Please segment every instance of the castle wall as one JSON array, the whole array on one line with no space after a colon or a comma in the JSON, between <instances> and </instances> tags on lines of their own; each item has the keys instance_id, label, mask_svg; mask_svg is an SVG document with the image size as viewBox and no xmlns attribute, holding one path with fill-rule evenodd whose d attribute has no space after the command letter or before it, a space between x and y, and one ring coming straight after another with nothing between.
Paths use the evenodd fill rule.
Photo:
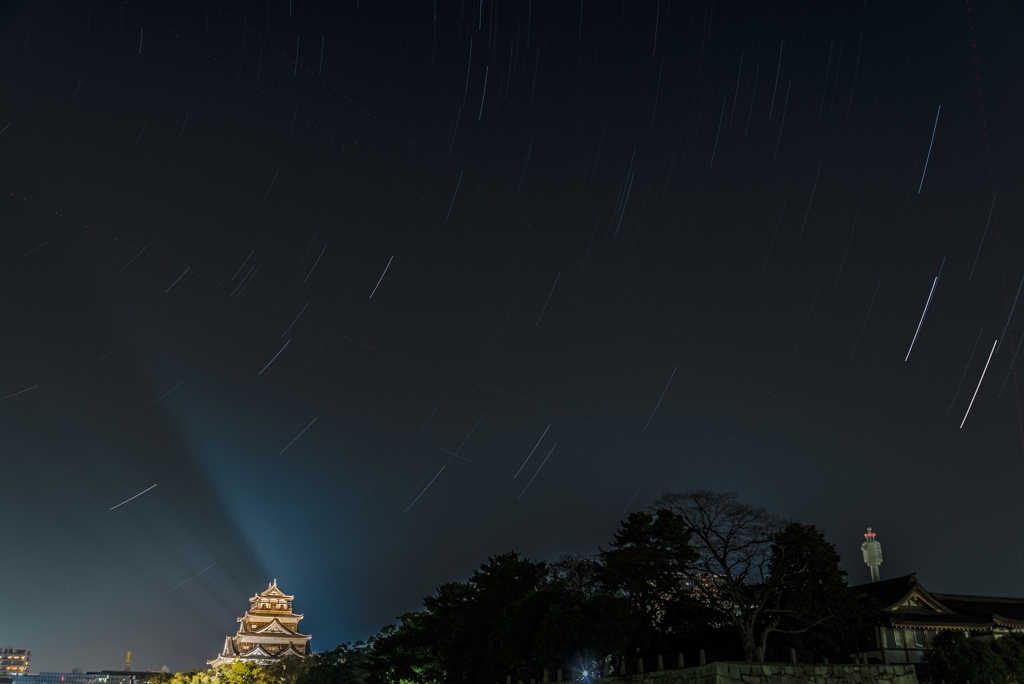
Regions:
<instances>
[{"instance_id":1,"label":"castle wall","mask_svg":"<svg viewBox=\"0 0 1024 684\"><path fill-rule=\"evenodd\" d=\"M800 664L732 662L715 662L703 666L606 677L596 680L599 684L919 684L914 665Z\"/></svg>"}]
</instances>

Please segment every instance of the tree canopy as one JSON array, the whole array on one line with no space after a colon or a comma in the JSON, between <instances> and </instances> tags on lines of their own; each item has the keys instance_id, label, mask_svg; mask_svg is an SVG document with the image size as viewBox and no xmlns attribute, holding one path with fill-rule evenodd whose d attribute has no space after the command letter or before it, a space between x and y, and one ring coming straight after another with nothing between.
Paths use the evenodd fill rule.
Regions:
<instances>
[{"instance_id":1,"label":"tree canopy","mask_svg":"<svg viewBox=\"0 0 1024 684\"><path fill-rule=\"evenodd\" d=\"M606 669L624 659L629 662L708 647L727 657L785 659L791 646L809 658L846 659L871 614L869 608L849 591L837 550L815 526L782 520L761 508L742 503L735 494L695 490L664 495L647 511L633 513L620 523L610 544L592 556L564 556L550 565L525 559L515 552L491 558L466 581L445 583L423 601L422 610L405 614L374 638L370 681L374 684L463 682L537 678L543 668L560 668L567 673Z\"/></svg>"},{"instance_id":2,"label":"tree canopy","mask_svg":"<svg viewBox=\"0 0 1024 684\"><path fill-rule=\"evenodd\" d=\"M949 630L939 632L932 641L932 646L924 660L931 670L932 681L963 682L1014 682L1024 680L1024 635L1011 635L992 641L970 639L962 632Z\"/></svg>"},{"instance_id":3,"label":"tree canopy","mask_svg":"<svg viewBox=\"0 0 1024 684\"><path fill-rule=\"evenodd\" d=\"M659 654L672 658L680 651L693 663L699 649L708 649L718 659L788 659L788 648L797 648L803 659L842 661L856 648L857 635L872 621L871 608L849 590L837 550L815 526L783 520L761 508L742 503L735 494L694 490L663 495L646 511L632 513L618 525L610 544L591 555L568 555L549 564L509 552L489 558L464 581L445 582L423 600L421 609L403 614L366 643L348 644L302 659L287 659L263 669L241 662L215 670L181 672L163 684L471 684L540 679L545 668L553 681L555 668L563 671L563 679L581 679L642 657L653 664ZM971 656L991 672L995 662L1024 662L1024 651L999 650ZM950 641L951 652L973 647ZM942 667L959 672L952 656Z\"/></svg>"}]
</instances>

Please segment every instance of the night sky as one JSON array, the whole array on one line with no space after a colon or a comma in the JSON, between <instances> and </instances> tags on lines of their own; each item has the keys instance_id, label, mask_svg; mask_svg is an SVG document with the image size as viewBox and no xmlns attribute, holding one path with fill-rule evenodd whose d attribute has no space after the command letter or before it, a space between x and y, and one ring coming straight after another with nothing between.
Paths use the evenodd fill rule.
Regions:
<instances>
[{"instance_id":1,"label":"night sky","mask_svg":"<svg viewBox=\"0 0 1024 684\"><path fill-rule=\"evenodd\" d=\"M698 487L739 492L742 500L826 529L856 584L869 579L858 546L870 524L884 547L883 578L916 571L928 589L1024 596L1021 490L1024 472L1023 374L1011 366L1024 330L1024 302L1013 310L1024 272L1023 10L1017 2L720 2L657 0L546 2L535 0L97 2L11 2L0 5L0 281L4 313L0 345L0 519L2 526L0 644L32 648L32 671L119 668L128 649L135 669L197 667L217 654L253 595L274 579L295 601L316 651L370 636L444 581L464 579L490 555L514 549L536 560L598 550L627 512L643 509L662 493Z\"/></svg>"}]
</instances>

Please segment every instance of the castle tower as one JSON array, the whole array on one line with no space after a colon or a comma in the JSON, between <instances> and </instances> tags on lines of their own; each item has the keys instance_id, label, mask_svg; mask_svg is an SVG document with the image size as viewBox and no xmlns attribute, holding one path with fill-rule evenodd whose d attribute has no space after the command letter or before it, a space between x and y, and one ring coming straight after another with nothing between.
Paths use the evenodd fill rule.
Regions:
<instances>
[{"instance_id":1,"label":"castle tower","mask_svg":"<svg viewBox=\"0 0 1024 684\"><path fill-rule=\"evenodd\" d=\"M292 613L292 603L294 596L284 594L277 586L275 579L266 590L250 598L250 609L242 616L237 619L240 624L236 636L226 636L222 654L207 663L212 667L239 660L253 662L264 665L289 656L302 657L310 654L309 643L311 636L299 633L298 624L304 615Z\"/></svg>"},{"instance_id":2,"label":"castle tower","mask_svg":"<svg viewBox=\"0 0 1024 684\"><path fill-rule=\"evenodd\" d=\"M868 526L867 531L864 535L865 539L861 546L863 555L864 562L869 566L871 575L871 581L876 582L880 580L879 567L883 561L880 543L876 539L876 534L872 532L872 528Z\"/></svg>"}]
</instances>

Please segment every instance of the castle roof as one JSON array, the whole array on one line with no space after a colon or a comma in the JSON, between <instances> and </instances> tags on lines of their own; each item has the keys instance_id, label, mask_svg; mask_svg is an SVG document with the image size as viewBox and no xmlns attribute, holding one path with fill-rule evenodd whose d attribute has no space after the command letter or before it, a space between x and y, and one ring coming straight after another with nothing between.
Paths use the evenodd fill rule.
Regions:
<instances>
[{"instance_id":1,"label":"castle roof","mask_svg":"<svg viewBox=\"0 0 1024 684\"><path fill-rule=\"evenodd\" d=\"M308 637L308 635L301 634L295 630L290 629L275 618L275 619L256 630L245 630L244 627L239 631L239 635L278 635L296 637Z\"/></svg>"},{"instance_id":2,"label":"castle roof","mask_svg":"<svg viewBox=\"0 0 1024 684\"><path fill-rule=\"evenodd\" d=\"M248 651L240 654L241 658L246 659L272 659L276 657L264 649L262 645L258 644L255 647Z\"/></svg>"},{"instance_id":3,"label":"castle roof","mask_svg":"<svg viewBox=\"0 0 1024 684\"><path fill-rule=\"evenodd\" d=\"M252 610L235 619L239 622L245 622L251 619L260 622L282 619L293 620L297 621L303 619L304 615L291 612L264 610Z\"/></svg>"},{"instance_id":4,"label":"castle roof","mask_svg":"<svg viewBox=\"0 0 1024 684\"><path fill-rule=\"evenodd\" d=\"M223 650L216 658L206 662L214 667L237 660L254 661L264 664L290 656L303 657L310 653L309 642L312 636L298 632L298 623L304 616L291 612L291 602L295 598L280 591L275 580L264 590L250 599L251 608L236 620L240 623L237 635L225 637ZM257 609L257 605L267 605Z\"/></svg>"},{"instance_id":5,"label":"castle roof","mask_svg":"<svg viewBox=\"0 0 1024 684\"><path fill-rule=\"evenodd\" d=\"M265 591L261 592L250 598L250 602L257 601L261 598L268 598L283 599L290 602L294 599L294 595L287 595L277 587L276 578L268 587Z\"/></svg>"},{"instance_id":6,"label":"castle roof","mask_svg":"<svg viewBox=\"0 0 1024 684\"><path fill-rule=\"evenodd\" d=\"M908 575L856 586L850 588L864 593L877 601L887 622L893 626L974 630L989 630L996 627L1024 628L1024 599L929 592L921 584L914 573Z\"/></svg>"}]
</instances>

